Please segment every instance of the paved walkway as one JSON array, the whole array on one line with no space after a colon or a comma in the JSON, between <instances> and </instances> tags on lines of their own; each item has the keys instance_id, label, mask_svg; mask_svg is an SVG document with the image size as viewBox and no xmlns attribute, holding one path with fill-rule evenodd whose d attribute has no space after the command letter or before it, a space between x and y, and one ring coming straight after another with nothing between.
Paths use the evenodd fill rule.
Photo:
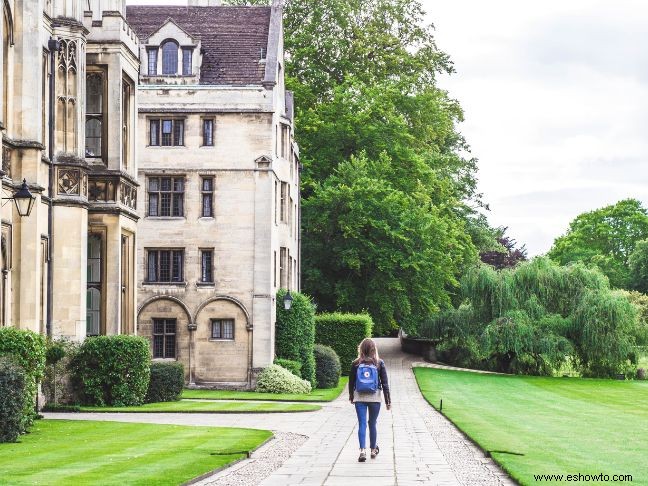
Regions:
<instances>
[{"instance_id":1,"label":"paved walkway","mask_svg":"<svg viewBox=\"0 0 648 486\"><path fill-rule=\"evenodd\" d=\"M417 357L402 353L397 339L377 339L381 356L386 362L392 393L392 411L382 407L378 423L378 440L381 450L377 459L362 464L357 462L358 451L356 418L353 406L349 404L346 391L336 400L318 412L278 414L133 414L126 413L74 414L73 419L122 421L209 426L230 426L269 429L283 434L277 444L293 443L293 448L277 447L277 452L288 450L291 456L272 472L245 462L205 480L201 484L217 485L234 484L272 486L307 485L351 485L358 479L369 480L371 486L394 485L456 485L485 486L514 484L502 471L441 415L429 406L418 390L411 368ZM252 456L251 462L273 456L273 442ZM47 418L73 418L68 414L45 414Z\"/></svg>"}]
</instances>

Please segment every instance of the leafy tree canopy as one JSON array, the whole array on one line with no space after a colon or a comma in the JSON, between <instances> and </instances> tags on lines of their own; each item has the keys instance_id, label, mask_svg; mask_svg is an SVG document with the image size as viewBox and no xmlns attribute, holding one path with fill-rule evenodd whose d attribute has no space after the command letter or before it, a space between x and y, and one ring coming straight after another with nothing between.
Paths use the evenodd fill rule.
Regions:
<instances>
[{"instance_id":1,"label":"leafy tree canopy","mask_svg":"<svg viewBox=\"0 0 648 486\"><path fill-rule=\"evenodd\" d=\"M566 234L556 239L548 257L561 264L577 261L597 265L610 280L611 286L619 288L632 288L629 264L630 257L634 251L638 241L648 239L648 212L637 199L627 199L609 206L579 215L572 221Z\"/></svg>"},{"instance_id":2,"label":"leafy tree canopy","mask_svg":"<svg viewBox=\"0 0 648 486\"><path fill-rule=\"evenodd\" d=\"M501 269L514 267L519 263L527 260L527 252L525 244L517 248L517 241L506 235L507 227L497 228L497 241L499 248L490 249L490 247L484 251L480 251L480 258L482 262L490 265L499 270Z\"/></svg>"},{"instance_id":3,"label":"leafy tree canopy","mask_svg":"<svg viewBox=\"0 0 648 486\"><path fill-rule=\"evenodd\" d=\"M474 210L482 204L476 189L476 160L469 156L469 147L455 126L464 118L459 103L436 85L436 76L454 71L450 60L435 44L432 26L425 23L423 8L418 0L284 0L286 86L295 93L296 134L304 170L302 176L303 216L303 288L314 296L321 310L369 311L376 323L375 333L382 333L399 325L410 326L429 310L446 306L456 289L457 278L468 262L477 260L476 245L479 250L499 248L495 234ZM268 1L255 1L246 3L264 4Z\"/></svg>"},{"instance_id":4,"label":"leafy tree canopy","mask_svg":"<svg viewBox=\"0 0 648 486\"><path fill-rule=\"evenodd\" d=\"M642 240L637 243L634 250L629 259L630 281L631 287L640 292L648 294L648 240Z\"/></svg>"}]
</instances>

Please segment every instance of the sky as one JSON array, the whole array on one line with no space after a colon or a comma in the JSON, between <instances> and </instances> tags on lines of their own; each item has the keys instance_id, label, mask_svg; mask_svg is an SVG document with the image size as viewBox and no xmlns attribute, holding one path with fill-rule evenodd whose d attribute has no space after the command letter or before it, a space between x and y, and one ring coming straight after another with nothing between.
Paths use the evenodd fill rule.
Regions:
<instances>
[{"instance_id":1,"label":"sky","mask_svg":"<svg viewBox=\"0 0 648 486\"><path fill-rule=\"evenodd\" d=\"M470 145L472 155L479 159L479 189L491 209L487 214L492 225L509 227L508 234L527 247L530 257L548 251L554 239L566 231L571 220L579 214L632 197L648 203L648 27L648 4L638 0L545 0L541 2L525 2L518 0L422 0L429 21L435 25L437 45L453 59L456 73L439 78L439 83L464 108L465 120L459 127ZM185 4L185 0L127 0L128 4Z\"/></svg>"},{"instance_id":2,"label":"sky","mask_svg":"<svg viewBox=\"0 0 648 486\"><path fill-rule=\"evenodd\" d=\"M479 189L490 206L489 219L494 226L507 226L509 235L527 246L530 256L549 251L555 238L566 231L571 220L577 215L630 197L639 199L648 207L648 35L648 5L641 1L549 0L534 3L506 0L423 0L429 19L435 26L437 46L452 57L456 72L439 80L439 84L458 100L464 109L465 121L459 127L470 145L472 154L479 159Z\"/></svg>"}]
</instances>

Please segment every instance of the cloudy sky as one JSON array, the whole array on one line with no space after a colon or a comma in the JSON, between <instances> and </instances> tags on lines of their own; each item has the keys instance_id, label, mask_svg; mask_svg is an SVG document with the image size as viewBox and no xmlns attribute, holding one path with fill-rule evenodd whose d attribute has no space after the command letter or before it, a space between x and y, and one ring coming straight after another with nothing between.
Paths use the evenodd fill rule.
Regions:
<instances>
[{"instance_id":1,"label":"cloudy sky","mask_svg":"<svg viewBox=\"0 0 648 486\"><path fill-rule=\"evenodd\" d=\"M439 81L463 105L466 120L460 127L480 163L480 189L491 208L489 219L495 226L508 226L510 235L526 245L531 255L545 253L577 214L630 197L637 198L648 204L648 7L641 0L548 0L533 3L516 0L422 0L431 22L436 25L438 47L450 54L455 64L456 74ZM129 4L186 3L182 0L128 0Z\"/></svg>"},{"instance_id":2,"label":"cloudy sky","mask_svg":"<svg viewBox=\"0 0 648 486\"><path fill-rule=\"evenodd\" d=\"M430 19L435 25L438 46L453 57L456 73L440 82L463 106L466 120L460 127L471 146L473 155L479 158L480 188L491 208L489 218L492 224L508 226L510 235L527 246L531 255L548 251L555 237L566 231L569 221L582 212L607 205L628 197L638 198L648 205L648 10L642 1L551 0L535 3L506 0L423 0Z\"/></svg>"}]
</instances>

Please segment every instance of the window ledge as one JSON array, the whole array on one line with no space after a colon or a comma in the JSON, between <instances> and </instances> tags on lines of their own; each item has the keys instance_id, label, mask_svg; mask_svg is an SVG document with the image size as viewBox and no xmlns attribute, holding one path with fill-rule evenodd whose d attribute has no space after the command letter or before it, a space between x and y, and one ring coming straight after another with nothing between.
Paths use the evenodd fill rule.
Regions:
<instances>
[{"instance_id":1,"label":"window ledge","mask_svg":"<svg viewBox=\"0 0 648 486\"><path fill-rule=\"evenodd\" d=\"M145 281L141 284L147 286L155 286L164 287L168 286L177 287L185 286L186 288L187 283L186 281L180 282L149 282Z\"/></svg>"},{"instance_id":2,"label":"window ledge","mask_svg":"<svg viewBox=\"0 0 648 486\"><path fill-rule=\"evenodd\" d=\"M186 220L186 217L182 216L146 216L145 219L158 220Z\"/></svg>"},{"instance_id":3,"label":"window ledge","mask_svg":"<svg viewBox=\"0 0 648 486\"><path fill-rule=\"evenodd\" d=\"M185 149L188 147L185 145L167 145L169 146L163 145L147 145L146 148L157 149Z\"/></svg>"},{"instance_id":4,"label":"window ledge","mask_svg":"<svg viewBox=\"0 0 648 486\"><path fill-rule=\"evenodd\" d=\"M221 338L211 338L207 341L212 342L235 342L235 339L233 338L229 339Z\"/></svg>"},{"instance_id":5,"label":"window ledge","mask_svg":"<svg viewBox=\"0 0 648 486\"><path fill-rule=\"evenodd\" d=\"M196 282L196 286L199 287L214 288L215 286L215 282Z\"/></svg>"},{"instance_id":6,"label":"window ledge","mask_svg":"<svg viewBox=\"0 0 648 486\"><path fill-rule=\"evenodd\" d=\"M174 362L178 360L177 358L163 358L157 357L159 358L152 358L152 361L155 362Z\"/></svg>"}]
</instances>

